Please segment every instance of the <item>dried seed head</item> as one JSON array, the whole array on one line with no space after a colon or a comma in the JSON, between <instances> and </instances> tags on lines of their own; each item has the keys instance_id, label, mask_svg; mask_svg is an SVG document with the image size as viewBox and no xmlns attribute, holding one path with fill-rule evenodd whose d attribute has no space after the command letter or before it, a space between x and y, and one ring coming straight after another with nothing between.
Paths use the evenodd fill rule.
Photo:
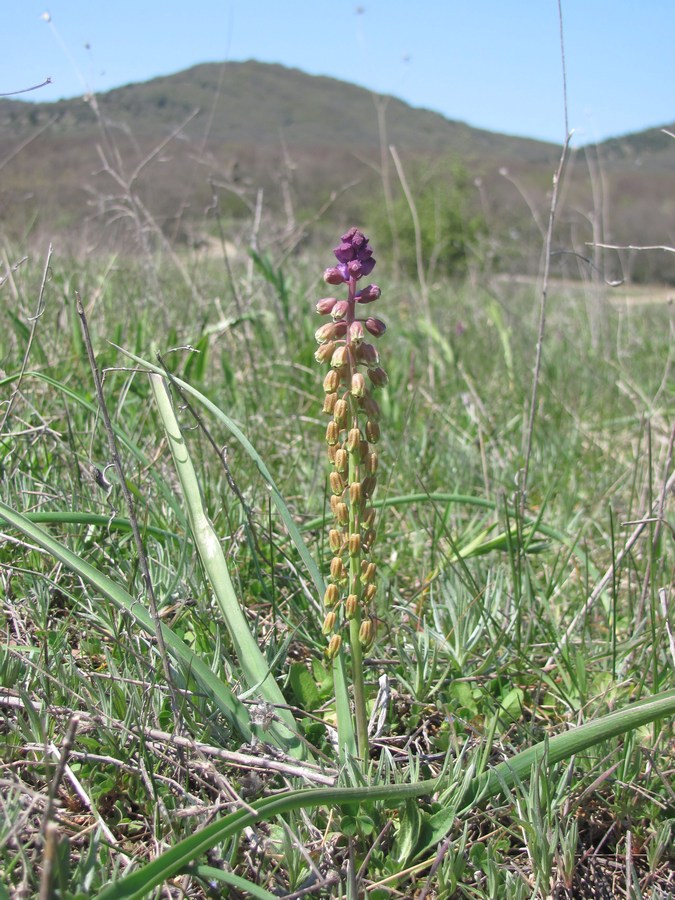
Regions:
<instances>
[{"instance_id":1,"label":"dried seed head","mask_svg":"<svg viewBox=\"0 0 675 900\"><path fill-rule=\"evenodd\" d=\"M356 533L349 534L348 545L349 553L350 557L355 557L359 555L360 549L360 542L361 544L360 534Z\"/></svg>"},{"instance_id":2,"label":"dried seed head","mask_svg":"<svg viewBox=\"0 0 675 900\"><path fill-rule=\"evenodd\" d=\"M356 594L349 594L345 601L345 616L347 620L351 620L356 616L358 608L358 598Z\"/></svg>"},{"instance_id":3,"label":"dried seed head","mask_svg":"<svg viewBox=\"0 0 675 900\"><path fill-rule=\"evenodd\" d=\"M327 585L323 600L324 607L331 608L337 604L339 597L339 592L336 583Z\"/></svg>"},{"instance_id":4,"label":"dried seed head","mask_svg":"<svg viewBox=\"0 0 675 900\"><path fill-rule=\"evenodd\" d=\"M359 641L362 647L366 649L371 646L374 638L374 631L372 619L366 618L361 623L359 633Z\"/></svg>"},{"instance_id":5,"label":"dried seed head","mask_svg":"<svg viewBox=\"0 0 675 900\"><path fill-rule=\"evenodd\" d=\"M322 411L327 414L332 414L336 403L338 398L338 393L329 393L324 396L324 401Z\"/></svg>"},{"instance_id":6,"label":"dried seed head","mask_svg":"<svg viewBox=\"0 0 675 900\"><path fill-rule=\"evenodd\" d=\"M336 620L336 616L335 612L331 610L326 615L324 619L322 627L322 631L323 635L327 635L331 633L334 629L335 624Z\"/></svg>"},{"instance_id":7,"label":"dried seed head","mask_svg":"<svg viewBox=\"0 0 675 900\"><path fill-rule=\"evenodd\" d=\"M339 653L342 641L341 635L337 634L333 634L331 637L328 645L325 652L328 659L333 659Z\"/></svg>"}]
</instances>

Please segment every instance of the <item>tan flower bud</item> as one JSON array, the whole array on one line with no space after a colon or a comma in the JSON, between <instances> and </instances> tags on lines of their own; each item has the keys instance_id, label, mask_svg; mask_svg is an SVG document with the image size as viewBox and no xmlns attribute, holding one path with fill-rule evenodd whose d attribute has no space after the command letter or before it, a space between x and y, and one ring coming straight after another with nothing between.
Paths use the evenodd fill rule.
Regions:
<instances>
[{"instance_id":1,"label":"tan flower bud","mask_svg":"<svg viewBox=\"0 0 675 900\"><path fill-rule=\"evenodd\" d=\"M334 418L339 425L344 426L348 410L348 405L346 400L342 399L338 399L335 405L333 412Z\"/></svg>"},{"instance_id":2,"label":"tan flower bud","mask_svg":"<svg viewBox=\"0 0 675 900\"><path fill-rule=\"evenodd\" d=\"M355 510L360 511L360 508L362 500L362 490L360 482L354 482L349 485L349 492L350 504Z\"/></svg>"},{"instance_id":3,"label":"tan flower bud","mask_svg":"<svg viewBox=\"0 0 675 900\"><path fill-rule=\"evenodd\" d=\"M339 437L339 427L335 421L330 421L327 426L326 433L326 441L328 445L334 445L338 443Z\"/></svg>"},{"instance_id":4,"label":"tan flower bud","mask_svg":"<svg viewBox=\"0 0 675 900\"><path fill-rule=\"evenodd\" d=\"M339 599L339 592L336 583L327 585L323 600L324 607L331 608L336 605Z\"/></svg>"},{"instance_id":5,"label":"tan flower bud","mask_svg":"<svg viewBox=\"0 0 675 900\"><path fill-rule=\"evenodd\" d=\"M361 579L364 584L373 582L375 578L376 574L376 564L372 562L367 562L365 568L362 565Z\"/></svg>"},{"instance_id":6,"label":"tan flower bud","mask_svg":"<svg viewBox=\"0 0 675 900\"><path fill-rule=\"evenodd\" d=\"M339 554L344 543L344 536L338 529L331 529L329 532L329 544L331 551L335 554Z\"/></svg>"},{"instance_id":7,"label":"tan flower bud","mask_svg":"<svg viewBox=\"0 0 675 900\"><path fill-rule=\"evenodd\" d=\"M346 451L342 448L337 450L335 457L335 468L338 473L343 474L346 472L348 464L348 455Z\"/></svg>"},{"instance_id":8,"label":"tan flower bud","mask_svg":"<svg viewBox=\"0 0 675 900\"><path fill-rule=\"evenodd\" d=\"M366 649L371 646L374 638L374 631L372 619L364 619L361 623L359 633L359 641L362 647Z\"/></svg>"},{"instance_id":9,"label":"tan flower bud","mask_svg":"<svg viewBox=\"0 0 675 900\"><path fill-rule=\"evenodd\" d=\"M348 452L353 453L360 450L361 434L359 428L353 428L349 430L347 441L347 448Z\"/></svg>"},{"instance_id":10,"label":"tan flower bud","mask_svg":"<svg viewBox=\"0 0 675 900\"><path fill-rule=\"evenodd\" d=\"M331 637L328 645L325 652L326 656L329 660L335 658L339 652L341 647L342 639L341 635L337 634L333 634Z\"/></svg>"},{"instance_id":11,"label":"tan flower bud","mask_svg":"<svg viewBox=\"0 0 675 900\"><path fill-rule=\"evenodd\" d=\"M366 460L366 468L369 474L373 474L373 475L377 472L379 459L376 451L371 451L373 452L368 453Z\"/></svg>"},{"instance_id":12,"label":"tan flower bud","mask_svg":"<svg viewBox=\"0 0 675 900\"><path fill-rule=\"evenodd\" d=\"M327 414L333 414L335 405L337 401L338 397L338 393L329 393L324 396L324 401L322 411Z\"/></svg>"},{"instance_id":13,"label":"tan flower bud","mask_svg":"<svg viewBox=\"0 0 675 900\"><path fill-rule=\"evenodd\" d=\"M329 499L332 515L337 518L338 513L337 508L340 502L339 497L333 494L332 493Z\"/></svg>"},{"instance_id":14,"label":"tan flower bud","mask_svg":"<svg viewBox=\"0 0 675 900\"><path fill-rule=\"evenodd\" d=\"M367 390L365 378L362 373L356 372L352 375L351 384L351 394L355 397L363 397Z\"/></svg>"},{"instance_id":15,"label":"tan flower bud","mask_svg":"<svg viewBox=\"0 0 675 900\"><path fill-rule=\"evenodd\" d=\"M336 343L332 341L323 344L315 351L314 356L315 360L321 363L329 361L331 359L336 347Z\"/></svg>"},{"instance_id":16,"label":"tan flower bud","mask_svg":"<svg viewBox=\"0 0 675 900\"><path fill-rule=\"evenodd\" d=\"M365 587L364 594L364 599L366 603L370 603L375 597L377 591L377 587L374 583L370 583Z\"/></svg>"},{"instance_id":17,"label":"tan flower bud","mask_svg":"<svg viewBox=\"0 0 675 900\"><path fill-rule=\"evenodd\" d=\"M332 493L339 496L343 493L345 485L343 480L340 474L336 471L332 471L329 476L329 481Z\"/></svg>"},{"instance_id":18,"label":"tan flower bud","mask_svg":"<svg viewBox=\"0 0 675 900\"><path fill-rule=\"evenodd\" d=\"M368 528L362 538L362 548L364 552L370 552L376 537L376 531L372 528Z\"/></svg>"},{"instance_id":19,"label":"tan flower bud","mask_svg":"<svg viewBox=\"0 0 675 900\"><path fill-rule=\"evenodd\" d=\"M315 333L315 340L321 344L333 339L337 336L337 332L335 324L336 323L330 322L319 327Z\"/></svg>"},{"instance_id":20,"label":"tan flower bud","mask_svg":"<svg viewBox=\"0 0 675 900\"><path fill-rule=\"evenodd\" d=\"M336 304L338 302L336 298L323 298L317 302L316 307L316 311L321 315L330 314Z\"/></svg>"},{"instance_id":21,"label":"tan flower bud","mask_svg":"<svg viewBox=\"0 0 675 900\"><path fill-rule=\"evenodd\" d=\"M343 319L347 314L349 310L349 301L345 300L338 300L333 307L331 311L331 314L334 320L339 320Z\"/></svg>"},{"instance_id":22,"label":"tan flower bud","mask_svg":"<svg viewBox=\"0 0 675 900\"><path fill-rule=\"evenodd\" d=\"M363 497L367 499L371 497L374 492L376 488L377 483L375 475L367 475L361 484L361 488Z\"/></svg>"},{"instance_id":23,"label":"tan flower bud","mask_svg":"<svg viewBox=\"0 0 675 900\"><path fill-rule=\"evenodd\" d=\"M358 608L358 598L356 594L349 594L345 601L345 616L347 620L352 620L356 615Z\"/></svg>"},{"instance_id":24,"label":"tan flower bud","mask_svg":"<svg viewBox=\"0 0 675 900\"><path fill-rule=\"evenodd\" d=\"M327 635L331 633L334 629L335 624L336 620L336 616L335 612L331 610L326 615L322 627L322 631L323 635Z\"/></svg>"},{"instance_id":25,"label":"tan flower bud","mask_svg":"<svg viewBox=\"0 0 675 900\"><path fill-rule=\"evenodd\" d=\"M374 421L367 421L366 426L366 437L369 442L374 444L378 442L380 437L380 428L378 423Z\"/></svg>"},{"instance_id":26,"label":"tan flower bud","mask_svg":"<svg viewBox=\"0 0 675 900\"><path fill-rule=\"evenodd\" d=\"M330 462L334 463L335 458L340 445L337 444L327 446L327 455Z\"/></svg>"},{"instance_id":27,"label":"tan flower bud","mask_svg":"<svg viewBox=\"0 0 675 900\"><path fill-rule=\"evenodd\" d=\"M336 556L331 559L330 570L331 576L336 582L343 581L346 577L346 572L342 558L340 556Z\"/></svg>"},{"instance_id":28,"label":"tan flower bud","mask_svg":"<svg viewBox=\"0 0 675 900\"><path fill-rule=\"evenodd\" d=\"M368 370L368 375L372 383L377 387L383 387L387 385L388 381L388 376L384 369L379 366L377 366Z\"/></svg>"},{"instance_id":29,"label":"tan flower bud","mask_svg":"<svg viewBox=\"0 0 675 900\"><path fill-rule=\"evenodd\" d=\"M359 344L363 341L365 332L363 322L359 320L354 320L349 327L349 339L352 344Z\"/></svg>"},{"instance_id":30,"label":"tan flower bud","mask_svg":"<svg viewBox=\"0 0 675 900\"><path fill-rule=\"evenodd\" d=\"M348 357L347 347L344 345L338 345L332 353L330 360L331 366L336 369L339 369L346 365Z\"/></svg>"},{"instance_id":31,"label":"tan flower bud","mask_svg":"<svg viewBox=\"0 0 675 900\"><path fill-rule=\"evenodd\" d=\"M358 556L360 549L360 534L356 533L349 534L348 546L349 550L349 555L352 557Z\"/></svg>"},{"instance_id":32,"label":"tan flower bud","mask_svg":"<svg viewBox=\"0 0 675 900\"><path fill-rule=\"evenodd\" d=\"M349 520L349 510L347 504L343 502L336 503L335 516L337 520L338 524L343 526L348 524Z\"/></svg>"},{"instance_id":33,"label":"tan flower bud","mask_svg":"<svg viewBox=\"0 0 675 900\"><path fill-rule=\"evenodd\" d=\"M340 374L337 370L330 369L326 375L323 382L323 388L326 393L333 393L338 390L340 383Z\"/></svg>"},{"instance_id":34,"label":"tan flower bud","mask_svg":"<svg viewBox=\"0 0 675 900\"><path fill-rule=\"evenodd\" d=\"M358 401L369 419L375 421L379 420L381 414L379 405L370 394L366 394Z\"/></svg>"},{"instance_id":35,"label":"tan flower bud","mask_svg":"<svg viewBox=\"0 0 675 900\"><path fill-rule=\"evenodd\" d=\"M374 524L375 518L375 509L371 506L366 506L363 512L362 519L362 524L367 528L372 528Z\"/></svg>"}]
</instances>

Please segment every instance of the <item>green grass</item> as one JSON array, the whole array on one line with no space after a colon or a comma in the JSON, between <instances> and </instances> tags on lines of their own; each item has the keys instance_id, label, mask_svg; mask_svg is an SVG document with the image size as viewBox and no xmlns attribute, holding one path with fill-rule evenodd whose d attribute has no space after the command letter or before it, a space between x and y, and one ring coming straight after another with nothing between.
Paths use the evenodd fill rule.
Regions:
<instances>
[{"instance_id":1,"label":"green grass","mask_svg":"<svg viewBox=\"0 0 675 900\"><path fill-rule=\"evenodd\" d=\"M233 274L243 309L193 298L229 297L216 262L192 267L194 293L168 266L160 267L162 302L146 299L142 270L118 260L80 265L54 257L40 320L22 373L42 271L40 259L24 264L2 288L0 351L0 523L0 779L0 896L38 895L48 852L55 853L50 897L143 896L170 877L174 896L271 897L310 888L316 897L588 897L593 879L611 896L666 898L675 888L672 699L646 702L675 688L671 643L674 563L672 497L661 494L672 469L674 320L666 305L613 309L579 288L552 289L525 514L518 495L536 339L537 296L528 289L437 283L430 291L431 322L426 321L414 285L388 283L386 259L377 266L387 332L378 345L391 382L381 395L377 637L365 663L370 706L386 674L388 703L367 771L340 759L333 738L337 709L330 666L323 654L321 583L329 562L322 370L314 361L315 301L327 291L316 276L331 259L262 264ZM203 563L147 374L127 353L154 363L157 348L172 375L192 388L175 405L199 489L223 551L231 593L220 599L217 575ZM125 473L135 504L169 656L172 686L166 683L123 498L113 470L74 306L75 290L83 296ZM231 599L238 597L272 683L290 709L271 729L263 688L242 664L227 624ZM294 719L305 749L287 757L272 746ZM57 758L73 713L80 718L57 785ZM625 555L624 544L644 518L644 529ZM44 817L57 824L45 849ZM55 809L45 816L51 786L56 788ZM102 488L94 467L113 485ZM201 416L198 428L184 400Z\"/></svg>"}]
</instances>

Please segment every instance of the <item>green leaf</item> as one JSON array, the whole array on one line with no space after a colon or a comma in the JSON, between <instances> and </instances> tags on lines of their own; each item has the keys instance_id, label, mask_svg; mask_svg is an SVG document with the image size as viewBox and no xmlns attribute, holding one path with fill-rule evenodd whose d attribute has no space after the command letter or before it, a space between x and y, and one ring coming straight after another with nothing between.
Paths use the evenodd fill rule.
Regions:
<instances>
[{"instance_id":1,"label":"green leaf","mask_svg":"<svg viewBox=\"0 0 675 900\"><path fill-rule=\"evenodd\" d=\"M311 711L317 708L321 705L321 699L314 679L303 663L295 663L290 666L289 678L290 684L299 706L304 710Z\"/></svg>"}]
</instances>

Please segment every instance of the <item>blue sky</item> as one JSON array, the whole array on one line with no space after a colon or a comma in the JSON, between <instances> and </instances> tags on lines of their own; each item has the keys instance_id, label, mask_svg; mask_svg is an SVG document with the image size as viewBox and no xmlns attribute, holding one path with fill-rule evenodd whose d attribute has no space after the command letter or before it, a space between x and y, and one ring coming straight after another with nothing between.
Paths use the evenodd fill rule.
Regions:
<instances>
[{"instance_id":1,"label":"blue sky","mask_svg":"<svg viewBox=\"0 0 675 900\"><path fill-rule=\"evenodd\" d=\"M341 2L334 0L120 0L85 2L81 0L2 0L2 51L0 55L0 93L18 91L51 78L53 83L22 98L46 101L96 91L175 72L201 62L254 59L277 63L349 81L489 130L561 142L565 136L562 71L557 0L415 0L372 0ZM561 0L565 33L569 124L575 131L575 144L675 122L675 0Z\"/></svg>"}]
</instances>

